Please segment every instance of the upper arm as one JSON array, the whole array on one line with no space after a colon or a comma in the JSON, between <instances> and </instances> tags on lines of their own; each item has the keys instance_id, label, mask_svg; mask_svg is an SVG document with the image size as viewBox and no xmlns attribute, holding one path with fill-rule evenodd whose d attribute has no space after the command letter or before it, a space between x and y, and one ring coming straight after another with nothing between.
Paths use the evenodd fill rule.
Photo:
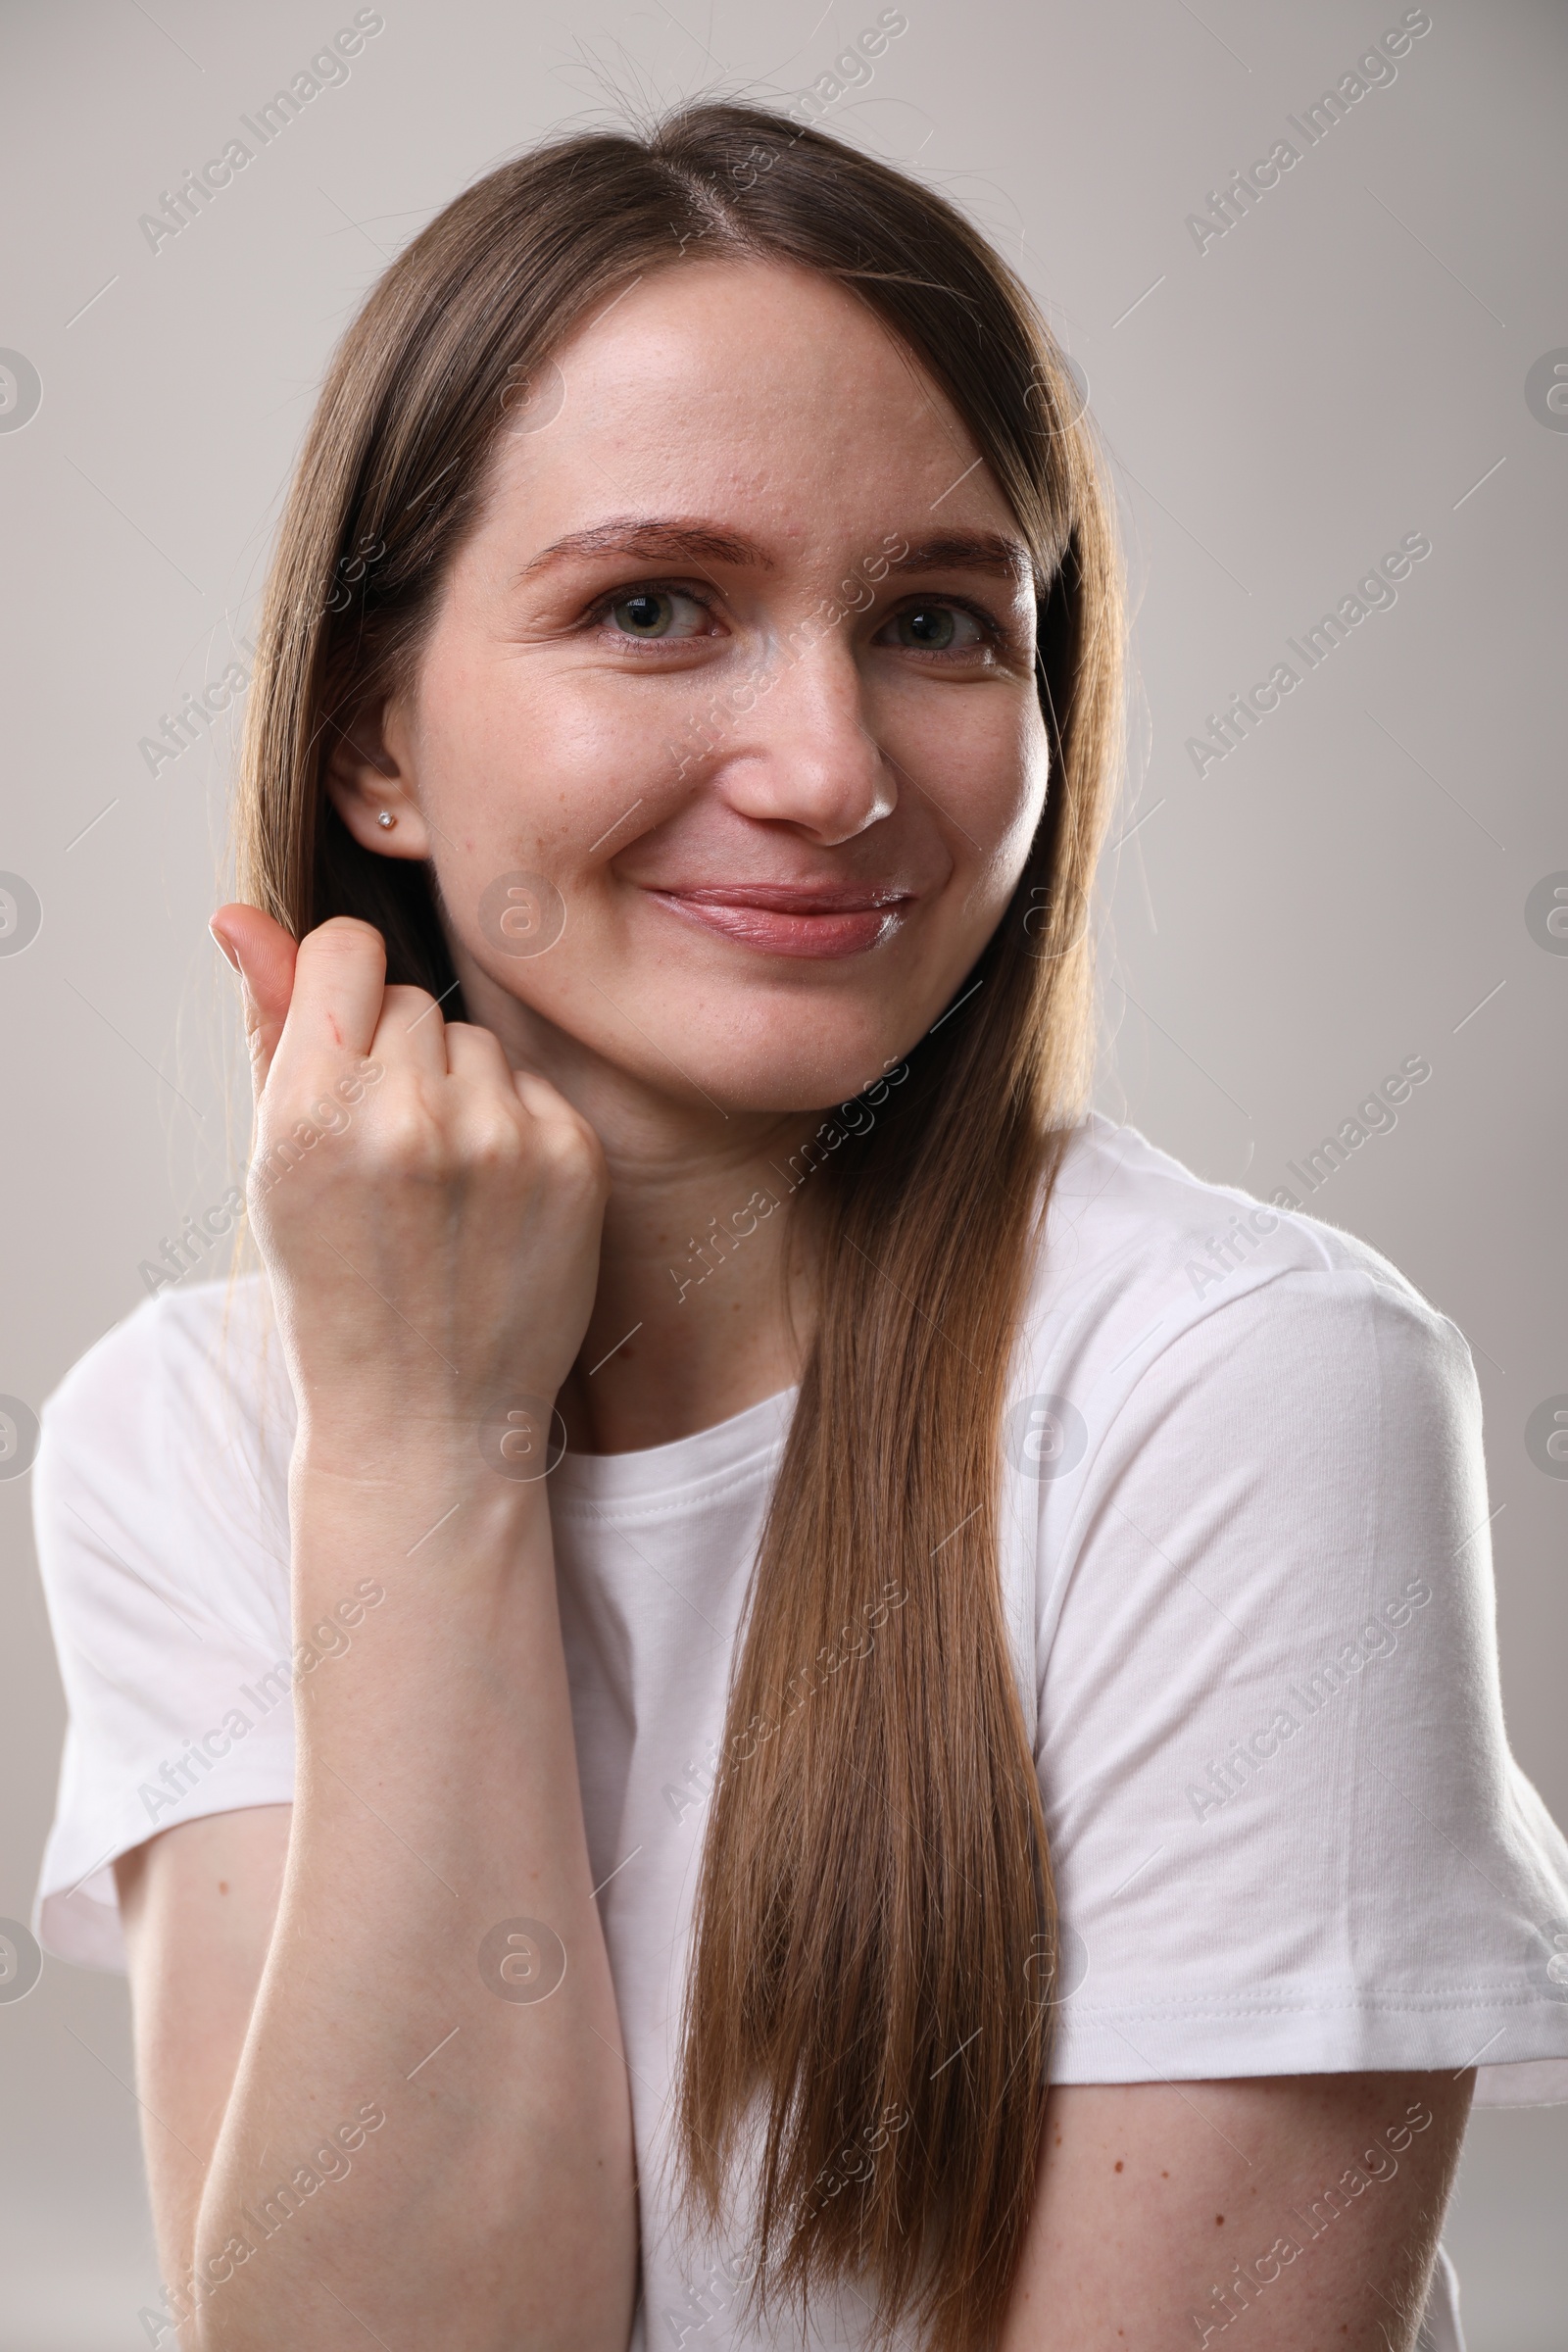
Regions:
<instances>
[{"instance_id":1,"label":"upper arm","mask_svg":"<svg viewBox=\"0 0 1568 2352\"><path fill-rule=\"evenodd\" d=\"M1137 2352L1144 2346L1218 2347L1231 2322L1262 2307L1246 2339L1272 2352L1411 2352L1420 2319L1475 2082L1470 2072L1309 2075L1217 2082L1055 2086L1050 2097L1037 2200L1003 2339L1003 2352Z\"/></svg>"},{"instance_id":2,"label":"upper arm","mask_svg":"<svg viewBox=\"0 0 1568 2352\"><path fill-rule=\"evenodd\" d=\"M138 2081L149 2185L165 2276L173 2278L190 2259L201 2193L236 2074L278 1906L293 1808L278 1804L222 1812L172 1828L121 1858L115 1867L129 1961Z\"/></svg>"},{"instance_id":3,"label":"upper arm","mask_svg":"<svg viewBox=\"0 0 1568 2352\"><path fill-rule=\"evenodd\" d=\"M1071 1474L1038 1486L1036 1749L1065 1957L1052 2070L1072 2083L1469 2068L1568 2061L1568 2010L1549 1975L1549 1923L1568 1913L1568 1847L1509 1757L1499 1694L1478 1396L1461 1340L1420 1301L1354 1271L1282 1274L1168 1338L1150 1321L1152 1361L1125 1367L1126 1395L1082 1373L1088 1442Z\"/></svg>"}]
</instances>

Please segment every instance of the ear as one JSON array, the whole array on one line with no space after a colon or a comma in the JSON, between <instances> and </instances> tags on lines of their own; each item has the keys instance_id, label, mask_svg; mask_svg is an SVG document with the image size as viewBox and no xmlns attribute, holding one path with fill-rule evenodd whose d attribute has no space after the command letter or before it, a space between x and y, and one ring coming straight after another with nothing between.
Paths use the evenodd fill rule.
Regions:
<instances>
[{"instance_id":1,"label":"ear","mask_svg":"<svg viewBox=\"0 0 1568 2352\"><path fill-rule=\"evenodd\" d=\"M345 723L329 721L334 737L323 779L333 807L356 841L367 850L395 858L422 860L430 856L430 834L417 801L409 734L395 702L363 708ZM389 826L381 820L387 815L396 821Z\"/></svg>"}]
</instances>

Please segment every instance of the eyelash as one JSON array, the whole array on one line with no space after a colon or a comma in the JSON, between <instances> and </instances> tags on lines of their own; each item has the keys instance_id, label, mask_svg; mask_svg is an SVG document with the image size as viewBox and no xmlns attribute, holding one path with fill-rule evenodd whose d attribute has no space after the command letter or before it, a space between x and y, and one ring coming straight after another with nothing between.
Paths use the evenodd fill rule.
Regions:
<instances>
[{"instance_id":1,"label":"eyelash","mask_svg":"<svg viewBox=\"0 0 1568 2352\"><path fill-rule=\"evenodd\" d=\"M947 607L967 613L982 630L986 649L999 654L1005 652L1010 642L1008 633L984 607L965 597L949 594L940 594L923 598L915 597L905 600L884 617L883 626L896 619L902 612L910 612L935 607ZM947 659L972 659L981 648L963 648ZM914 653L928 650L905 646L899 651ZM945 658L939 649L927 656L940 661Z\"/></svg>"},{"instance_id":2,"label":"eyelash","mask_svg":"<svg viewBox=\"0 0 1568 2352\"><path fill-rule=\"evenodd\" d=\"M710 594L683 580L652 578L621 585L596 601L582 615L584 626L602 626L615 607L640 594L667 594L688 596L711 615L714 609ZM933 606L943 606L966 612L980 626L990 650L1002 654L1009 644L1008 634L986 609L962 595L943 594L923 598L911 597L883 616L882 627L898 617L900 611L914 611ZM656 653L671 643L695 643L695 639L662 640L637 639L620 630L612 632L619 645L645 647ZM978 648L959 649L957 653L907 647L896 649L907 653L922 653L928 661L972 660Z\"/></svg>"},{"instance_id":3,"label":"eyelash","mask_svg":"<svg viewBox=\"0 0 1568 2352\"><path fill-rule=\"evenodd\" d=\"M621 585L608 593L591 606L583 615L584 625L600 625L607 621L613 609L637 596L655 594L683 595L698 603L710 616L713 609L710 596L687 582L674 579L649 578ZM619 645L645 646L656 652L665 649L670 642L689 643L696 640L639 640L620 630L612 633Z\"/></svg>"}]
</instances>

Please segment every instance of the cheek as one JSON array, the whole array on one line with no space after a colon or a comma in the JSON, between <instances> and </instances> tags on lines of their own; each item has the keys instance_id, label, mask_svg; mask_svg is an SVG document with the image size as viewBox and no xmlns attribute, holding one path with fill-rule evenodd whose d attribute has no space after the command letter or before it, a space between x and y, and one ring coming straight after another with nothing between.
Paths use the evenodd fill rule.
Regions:
<instances>
[{"instance_id":1,"label":"cheek","mask_svg":"<svg viewBox=\"0 0 1568 2352\"><path fill-rule=\"evenodd\" d=\"M994 860L1006 871L1008 889L1017 879L1027 859L1045 810L1051 787L1049 756L1042 729L1039 740L1025 747L1005 792L999 785L988 806L997 826Z\"/></svg>"},{"instance_id":2,"label":"cheek","mask_svg":"<svg viewBox=\"0 0 1568 2352\"><path fill-rule=\"evenodd\" d=\"M445 904L459 935L481 956L488 902L506 875L538 877L581 917L606 860L679 808L692 789L685 779L702 740L698 723L705 709L693 693L634 696L642 680L618 681L590 672L563 677L514 655L490 665L455 664L422 694L418 758L421 799L434 823L432 853ZM519 980L526 977L508 956L505 970Z\"/></svg>"},{"instance_id":3,"label":"cheek","mask_svg":"<svg viewBox=\"0 0 1568 2352\"><path fill-rule=\"evenodd\" d=\"M994 708L957 712L946 730L932 730L909 748L909 775L948 817L959 866L985 875L984 893L989 902L1004 902L1023 869L1046 805L1051 780L1048 745L1037 704L1014 702L1003 709L1000 695Z\"/></svg>"},{"instance_id":4,"label":"cheek","mask_svg":"<svg viewBox=\"0 0 1568 2352\"><path fill-rule=\"evenodd\" d=\"M559 666L527 650L457 650L422 675L416 749L420 793L434 822L433 858L452 928L498 993L469 1017L508 1019L507 997L657 1088L670 1087L672 1066L706 1100L775 1112L830 1104L856 1092L925 1030L995 928L1023 867L1046 799L1049 767L1043 719L1027 679L878 685L861 716L894 767L899 804L887 820L887 857L934 887L902 942L868 959L777 968L646 911L632 884L689 852L695 872L746 871L757 856L752 801L770 758L777 775L792 773L796 732L815 722L798 673L784 672L778 700L754 698L751 681L721 664L665 677ZM552 939L530 901L513 938L499 943L485 928L486 896L506 876L537 876L559 891L565 910ZM744 756L726 768L726 742Z\"/></svg>"},{"instance_id":5,"label":"cheek","mask_svg":"<svg viewBox=\"0 0 1568 2352\"><path fill-rule=\"evenodd\" d=\"M1049 750L1042 716L1032 694L978 687L930 696L926 710L901 711L882 738L902 773L901 795L911 826L936 830L952 866L952 879L921 926L914 960L934 978L944 972L955 985L1000 922L1026 865L1051 789Z\"/></svg>"},{"instance_id":6,"label":"cheek","mask_svg":"<svg viewBox=\"0 0 1568 2352\"><path fill-rule=\"evenodd\" d=\"M631 801L668 788L676 767L671 752L697 708L697 697L635 697L595 673L560 676L517 656L488 664L454 664L437 689L427 686L421 708L420 777L433 812L452 838L515 847L554 845L570 859L573 845L591 843Z\"/></svg>"},{"instance_id":7,"label":"cheek","mask_svg":"<svg viewBox=\"0 0 1568 2352\"><path fill-rule=\"evenodd\" d=\"M1043 805L1049 760L1044 718L1033 679L1002 675L966 682L941 682L917 675L892 678L869 701L869 719L889 753L920 788L968 823L966 811L980 822L968 827L978 839L994 843L1022 820L1032 829Z\"/></svg>"}]
</instances>

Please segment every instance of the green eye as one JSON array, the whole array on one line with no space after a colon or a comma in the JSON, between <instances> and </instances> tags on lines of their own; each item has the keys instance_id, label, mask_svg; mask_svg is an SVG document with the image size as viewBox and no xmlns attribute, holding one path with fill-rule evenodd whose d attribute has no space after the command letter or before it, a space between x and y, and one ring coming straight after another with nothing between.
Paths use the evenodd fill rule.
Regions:
<instances>
[{"instance_id":1,"label":"green eye","mask_svg":"<svg viewBox=\"0 0 1568 2352\"><path fill-rule=\"evenodd\" d=\"M961 608L943 604L913 607L895 616L894 625L899 643L912 649L941 651L972 649L985 643L984 633L974 616Z\"/></svg>"},{"instance_id":2,"label":"green eye","mask_svg":"<svg viewBox=\"0 0 1568 2352\"><path fill-rule=\"evenodd\" d=\"M643 593L623 600L612 608L612 615L617 625L628 633L641 636L654 636L664 633L672 608L672 601L666 594Z\"/></svg>"},{"instance_id":3,"label":"green eye","mask_svg":"<svg viewBox=\"0 0 1568 2352\"><path fill-rule=\"evenodd\" d=\"M656 640L699 633L704 611L695 598L677 592L645 590L619 599L609 610L615 628L631 637Z\"/></svg>"}]
</instances>

